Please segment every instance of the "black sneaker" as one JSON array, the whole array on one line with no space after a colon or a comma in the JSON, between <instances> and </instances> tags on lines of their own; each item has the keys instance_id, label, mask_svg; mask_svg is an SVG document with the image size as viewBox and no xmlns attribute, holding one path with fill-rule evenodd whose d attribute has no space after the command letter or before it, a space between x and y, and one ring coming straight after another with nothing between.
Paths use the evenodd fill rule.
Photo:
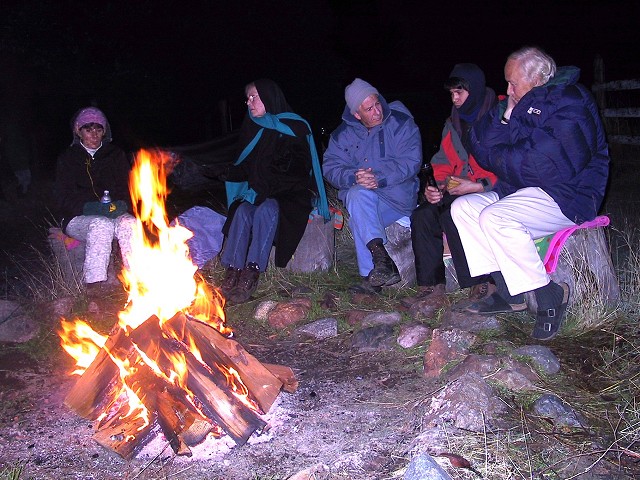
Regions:
<instances>
[{"instance_id":1,"label":"black sneaker","mask_svg":"<svg viewBox=\"0 0 640 480\"><path fill-rule=\"evenodd\" d=\"M499 313L506 313L521 312L527 310L527 306L526 302L515 304L511 304L504 300L496 291L492 295L482 300L473 303L464 309L464 311L475 314L488 315Z\"/></svg>"}]
</instances>

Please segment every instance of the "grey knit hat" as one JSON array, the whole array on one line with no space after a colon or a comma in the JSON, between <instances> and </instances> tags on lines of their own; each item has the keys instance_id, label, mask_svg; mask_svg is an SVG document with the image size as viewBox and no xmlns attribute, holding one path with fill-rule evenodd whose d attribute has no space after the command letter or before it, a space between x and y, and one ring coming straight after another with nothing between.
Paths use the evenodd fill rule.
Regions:
<instances>
[{"instance_id":1,"label":"grey knit hat","mask_svg":"<svg viewBox=\"0 0 640 480\"><path fill-rule=\"evenodd\" d=\"M371 85L365 81L357 77L354 81L345 88L345 97L346 103L350 110L351 114L355 114L362 103L366 98L373 94L379 95L379 92Z\"/></svg>"}]
</instances>

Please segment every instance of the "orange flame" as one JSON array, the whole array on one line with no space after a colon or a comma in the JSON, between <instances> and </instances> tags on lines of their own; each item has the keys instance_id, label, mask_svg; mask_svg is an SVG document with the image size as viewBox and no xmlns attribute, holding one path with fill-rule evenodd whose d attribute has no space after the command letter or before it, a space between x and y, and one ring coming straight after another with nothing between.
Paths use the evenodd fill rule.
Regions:
<instances>
[{"instance_id":1,"label":"orange flame","mask_svg":"<svg viewBox=\"0 0 640 480\"><path fill-rule=\"evenodd\" d=\"M179 224L170 227L165 209L165 202L168 192L166 176L173 160L168 154L140 150L130 176L129 184L134 213L137 219L132 241L132 249L121 275L128 297L125 307L118 315L118 327L128 336L150 318L157 317L163 336L180 342L199 362L204 363L193 338L183 338L184 332L174 330L169 321L181 312L189 317L210 325L228 337L233 331L225 325L224 299L217 289L210 289L197 273L197 268L190 259L187 241L193 233ZM131 340L139 363L131 366L129 358L119 358L117 352L105 350L120 371L121 395L125 397L129 407L126 416L140 417L144 427L150 422L150 415L140 397L141 392L134 392L127 382L128 377L135 374L141 365L146 365L156 376L181 388L185 393L185 397L190 403L192 395L187 388L188 371L184 352L156 352L160 358L153 358ZM70 322L63 319L59 333L63 347L77 362L74 374L82 374L105 345L106 338L94 332L88 324L81 320ZM248 392L237 372L231 368L215 365L225 375L234 394L253 409L260 410L248 396Z\"/></svg>"},{"instance_id":2,"label":"orange flame","mask_svg":"<svg viewBox=\"0 0 640 480\"><path fill-rule=\"evenodd\" d=\"M61 339L62 346L69 355L76 360L76 369L70 373L73 375L82 375L91 363L105 343L107 338L97 333L85 322L78 319L73 322L61 318L61 330L57 331Z\"/></svg>"}]
</instances>

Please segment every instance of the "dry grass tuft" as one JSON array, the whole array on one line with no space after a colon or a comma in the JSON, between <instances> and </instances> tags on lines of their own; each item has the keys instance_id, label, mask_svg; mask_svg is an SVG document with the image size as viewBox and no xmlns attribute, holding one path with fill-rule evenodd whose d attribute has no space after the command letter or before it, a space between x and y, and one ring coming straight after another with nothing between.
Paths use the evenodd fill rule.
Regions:
<instances>
[{"instance_id":1,"label":"dry grass tuft","mask_svg":"<svg viewBox=\"0 0 640 480\"><path fill-rule=\"evenodd\" d=\"M17 272L20 281L29 292L31 298L37 302L41 302L64 297L78 297L83 293L84 289L82 284L74 281L70 282L65 279L61 266L57 260L53 255L46 255L32 246L32 256L30 259L14 256L10 258Z\"/></svg>"}]
</instances>

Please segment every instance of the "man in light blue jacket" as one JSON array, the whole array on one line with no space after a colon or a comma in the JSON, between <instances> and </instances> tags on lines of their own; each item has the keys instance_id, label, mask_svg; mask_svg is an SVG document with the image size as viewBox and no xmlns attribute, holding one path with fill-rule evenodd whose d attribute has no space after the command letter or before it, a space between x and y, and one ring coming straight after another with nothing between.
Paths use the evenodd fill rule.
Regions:
<instances>
[{"instance_id":1,"label":"man in light blue jacket","mask_svg":"<svg viewBox=\"0 0 640 480\"><path fill-rule=\"evenodd\" d=\"M393 285L401 280L398 269L384 247L386 241L385 228L397 220L410 215L416 205L419 182L417 175L422 163L422 150L420 132L412 116L406 107L398 101L388 104L375 88L357 77L345 90L346 106L342 116L343 123L332 133L323 161L323 173L328 182L339 190L338 197L344 204L350 216L349 223L354 238L359 271L363 279L362 283L351 288L351 293L379 293L382 287Z\"/></svg>"}]
</instances>

